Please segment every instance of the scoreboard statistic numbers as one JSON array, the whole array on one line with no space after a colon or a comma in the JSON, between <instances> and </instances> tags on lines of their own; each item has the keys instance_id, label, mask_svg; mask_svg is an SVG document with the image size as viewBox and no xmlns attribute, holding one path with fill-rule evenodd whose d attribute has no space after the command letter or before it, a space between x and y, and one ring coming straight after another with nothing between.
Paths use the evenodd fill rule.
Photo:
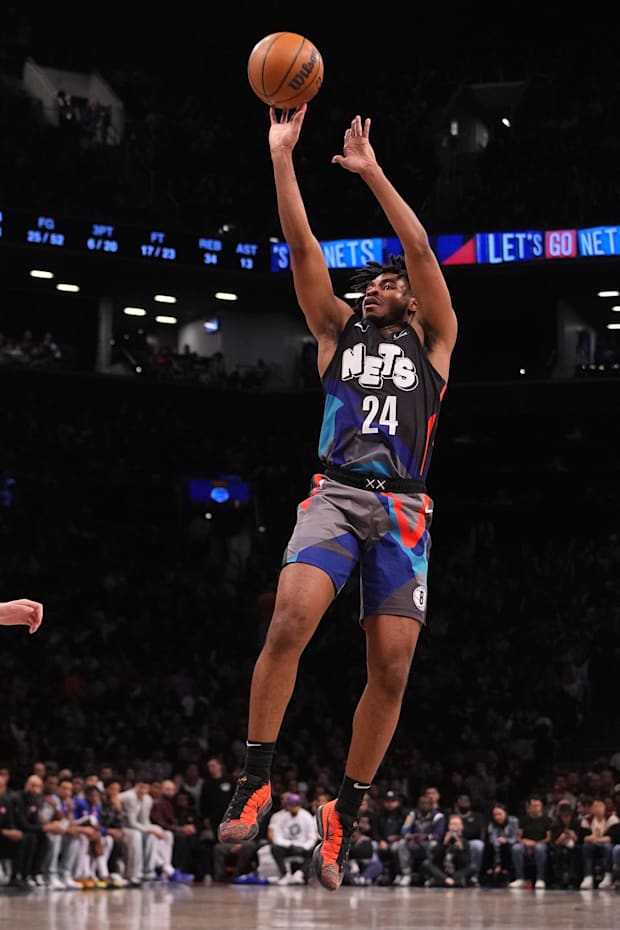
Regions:
<instances>
[{"instance_id":1,"label":"scoreboard statistic numbers","mask_svg":"<svg viewBox=\"0 0 620 930\"><path fill-rule=\"evenodd\" d=\"M168 243L168 234L162 231L151 231L148 235L147 240L140 245L140 252L142 257L160 259L167 261L176 261L177 257L177 253L176 248Z\"/></svg>"},{"instance_id":2,"label":"scoreboard statistic numbers","mask_svg":"<svg viewBox=\"0 0 620 930\"><path fill-rule=\"evenodd\" d=\"M86 241L86 248L91 251L98 251L112 253L117 253L119 246L114 234L114 226L97 223L93 223L91 227L91 232Z\"/></svg>"},{"instance_id":3,"label":"scoreboard statistic numbers","mask_svg":"<svg viewBox=\"0 0 620 930\"><path fill-rule=\"evenodd\" d=\"M213 267L219 267L232 270L253 271L257 266L257 259L261 250L259 243L239 242L204 236L199 236L198 241L198 248L202 264Z\"/></svg>"},{"instance_id":4,"label":"scoreboard statistic numbers","mask_svg":"<svg viewBox=\"0 0 620 930\"><path fill-rule=\"evenodd\" d=\"M26 242L40 245L46 245L58 247L64 247L65 243L65 234L61 230L57 228L57 222L55 218L51 216L39 215L32 226L26 229Z\"/></svg>"},{"instance_id":5,"label":"scoreboard statistic numbers","mask_svg":"<svg viewBox=\"0 0 620 930\"><path fill-rule=\"evenodd\" d=\"M0 245L60 249L76 255L103 256L102 262L127 260L141 264L156 264L200 268L216 268L224 271L247 272L268 271L269 245L237 239L230 235L222 236L164 228L148 229L126 225L118 225L100 218L82 219L42 212L7 209L3 207L0 211Z\"/></svg>"},{"instance_id":6,"label":"scoreboard statistic numbers","mask_svg":"<svg viewBox=\"0 0 620 930\"><path fill-rule=\"evenodd\" d=\"M198 250L202 257L203 264L209 266L217 266L220 262L223 247L223 243L220 239L201 236L198 240Z\"/></svg>"},{"instance_id":7,"label":"scoreboard statistic numbers","mask_svg":"<svg viewBox=\"0 0 620 930\"><path fill-rule=\"evenodd\" d=\"M253 270L255 266L255 260L259 249L259 245L255 243L250 243L238 242L235 248L235 253L238 257L239 261L239 267L243 270Z\"/></svg>"}]
</instances>

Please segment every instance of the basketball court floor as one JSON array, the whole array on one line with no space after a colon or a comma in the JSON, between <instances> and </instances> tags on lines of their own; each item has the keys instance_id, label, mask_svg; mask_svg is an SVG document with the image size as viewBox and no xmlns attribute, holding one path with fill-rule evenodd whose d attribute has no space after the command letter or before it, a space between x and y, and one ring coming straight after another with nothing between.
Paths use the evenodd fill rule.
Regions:
<instances>
[{"instance_id":1,"label":"basketball court floor","mask_svg":"<svg viewBox=\"0 0 620 930\"><path fill-rule=\"evenodd\" d=\"M152 886L134 890L51 892L43 889L23 893L0 889L0 930L187 930L371 930L579 930L620 930L620 894L614 891L554 891L465 889L461 890L381 887L359 888L343 887L333 894L317 886L287 887L252 885L180 886Z\"/></svg>"}]
</instances>

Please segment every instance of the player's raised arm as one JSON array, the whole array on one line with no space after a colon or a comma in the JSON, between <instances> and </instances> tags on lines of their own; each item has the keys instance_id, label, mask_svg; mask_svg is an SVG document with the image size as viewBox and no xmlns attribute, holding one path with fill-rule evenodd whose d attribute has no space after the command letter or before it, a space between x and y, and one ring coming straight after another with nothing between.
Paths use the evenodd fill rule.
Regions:
<instances>
[{"instance_id":1,"label":"player's raised arm","mask_svg":"<svg viewBox=\"0 0 620 930\"><path fill-rule=\"evenodd\" d=\"M424 333L426 351L435 368L447 381L450 358L457 336L457 321L444 275L432 249L425 229L417 216L386 176L377 159L369 140L371 120L355 116L345 134L343 154L334 156L333 162L360 176L375 196L402 245L408 274L416 300L416 322Z\"/></svg>"},{"instance_id":2,"label":"player's raised arm","mask_svg":"<svg viewBox=\"0 0 620 930\"><path fill-rule=\"evenodd\" d=\"M291 114L284 110L279 116L274 109L270 109L270 125L269 140L275 182L279 217L284 237L289 247L296 296L306 319L308 327L319 343L319 369L323 370L325 362L332 351L345 322L351 316L352 310L345 301L335 295L332 282L321 247L311 228L296 176L293 160L293 150L299 139L301 129L307 110L307 105L303 105Z\"/></svg>"}]
</instances>

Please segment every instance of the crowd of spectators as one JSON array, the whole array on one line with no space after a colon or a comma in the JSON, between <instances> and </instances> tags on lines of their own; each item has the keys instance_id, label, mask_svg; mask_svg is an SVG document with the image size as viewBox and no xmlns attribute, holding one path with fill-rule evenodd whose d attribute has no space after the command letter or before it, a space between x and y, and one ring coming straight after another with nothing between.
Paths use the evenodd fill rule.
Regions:
<instances>
[{"instance_id":1,"label":"crowd of spectators","mask_svg":"<svg viewBox=\"0 0 620 930\"><path fill-rule=\"evenodd\" d=\"M235 788L239 765L229 771L221 756L205 752L199 760L176 765L163 755L138 772L130 766L122 774L110 762L78 772L36 759L22 787L9 788L12 773L8 766L0 767L0 884L20 891L140 888L154 882L205 884L246 883L296 885L312 884L311 857L319 838L315 815L320 805L336 796L337 775L329 766L290 767L273 778L274 805L255 838L230 845L217 840L217 827ZM343 883L350 886L388 885L457 888L471 887L604 890L620 889L620 761L618 753L589 770L558 770L535 791L519 796L516 786L498 782L494 770L480 762L468 775L455 769L446 780L420 784L412 795L406 779L386 788L375 782L363 799L353 833L350 858L345 867Z\"/></svg>"},{"instance_id":2,"label":"crowd of spectators","mask_svg":"<svg viewBox=\"0 0 620 930\"><path fill-rule=\"evenodd\" d=\"M37 369L41 368L50 369L60 368L63 360L63 352L52 333L46 330L38 339L30 329L26 329L18 338L0 332L0 366L11 366L18 367L27 366Z\"/></svg>"},{"instance_id":3,"label":"crowd of spectators","mask_svg":"<svg viewBox=\"0 0 620 930\"><path fill-rule=\"evenodd\" d=\"M77 143L83 145L106 145L110 142L111 118L111 109L96 99L76 97L67 93L61 88L56 95L56 105L58 114L59 128L63 133L72 133Z\"/></svg>"},{"instance_id":4,"label":"crowd of spectators","mask_svg":"<svg viewBox=\"0 0 620 930\"><path fill-rule=\"evenodd\" d=\"M292 387L286 381L279 366L273 362L268 363L260 357L252 364L231 364L222 351L218 350L209 355L198 353L186 345L179 351L171 345L154 343L147 338L128 335L115 340L107 370L111 373L135 375L162 383L199 385L210 390L270 391Z\"/></svg>"},{"instance_id":5,"label":"crowd of spectators","mask_svg":"<svg viewBox=\"0 0 620 930\"><path fill-rule=\"evenodd\" d=\"M258 357L253 364L232 364L220 350L209 355L197 353L186 344L181 351L168 344L161 344L135 334L120 334L111 347L109 363L105 367L106 374L126 375L164 384L189 384L212 390L271 391L304 385L316 387L316 369L312 379L304 376L302 354L300 350L298 379L295 385L288 384L279 365ZM96 361L95 332L87 333L81 340L57 341L52 332L38 328L28 328L16 334L0 332L0 367L35 371L39 370L65 372L93 372Z\"/></svg>"}]
</instances>

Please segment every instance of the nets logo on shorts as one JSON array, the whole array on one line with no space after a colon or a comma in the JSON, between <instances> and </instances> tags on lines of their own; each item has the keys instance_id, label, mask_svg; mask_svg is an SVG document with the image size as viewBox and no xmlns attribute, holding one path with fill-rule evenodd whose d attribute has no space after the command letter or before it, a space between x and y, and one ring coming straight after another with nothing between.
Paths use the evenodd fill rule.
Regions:
<instances>
[{"instance_id":1,"label":"nets logo on shorts","mask_svg":"<svg viewBox=\"0 0 620 930\"><path fill-rule=\"evenodd\" d=\"M425 586L419 584L414 590L412 595L413 603L420 612L424 612L426 607L427 594L427 590Z\"/></svg>"}]
</instances>

